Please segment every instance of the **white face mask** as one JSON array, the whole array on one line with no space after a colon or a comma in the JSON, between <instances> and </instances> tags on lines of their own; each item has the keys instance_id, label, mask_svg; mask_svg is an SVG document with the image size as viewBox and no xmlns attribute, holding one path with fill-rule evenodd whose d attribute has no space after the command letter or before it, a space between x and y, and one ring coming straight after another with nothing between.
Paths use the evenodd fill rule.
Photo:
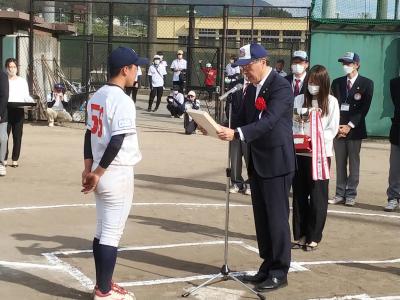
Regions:
<instances>
[{"instance_id":1,"label":"white face mask","mask_svg":"<svg viewBox=\"0 0 400 300\"><path fill-rule=\"evenodd\" d=\"M308 90L311 95L317 95L319 93L320 87L321 86L313 85L309 84L308 86Z\"/></svg>"},{"instance_id":2,"label":"white face mask","mask_svg":"<svg viewBox=\"0 0 400 300\"><path fill-rule=\"evenodd\" d=\"M230 60L230 63L233 64L234 62L234 60Z\"/></svg>"},{"instance_id":3,"label":"white face mask","mask_svg":"<svg viewBox=\"0 0 400 300\"><path fill-rule=\"evenodd\" d=\"M159 61L161 60L157 59L155 61L154 59L154 64L157 65L161 62Z\"/></svg>"},{"instance_id":4,"label":"white face mask","mask_svg":"<svg viewBox=\"0 0 400 300\"><path fill-rule=\"evenodd\" d=\"M8 69L7 68L7 73L11 76L15 76L17 74L17 70L15 69L10 69L12 70Z\"/></svg>"},{"instance_id":5,"label":"white face mask","mask_svg":"<svg viewBox=\"0 0 400 300\"><path fill-rule=\"evenodd\" d=\"M303 65L299 64L293 64L292 66L291 64L292 73L296 74L297 75L302 74L304 72L305 68Z\"/></svg>"},{"instance_id":6,"label":"white face mask","mask_svg":"<svg viewBox=\"0 0 400 300\"><path fill-rule=\"evenodd\" d=\"M344 65L343 66L343 70L346 75L352 73L354 69L353 68L352 66Z\"/></svg>"}]
</instances>

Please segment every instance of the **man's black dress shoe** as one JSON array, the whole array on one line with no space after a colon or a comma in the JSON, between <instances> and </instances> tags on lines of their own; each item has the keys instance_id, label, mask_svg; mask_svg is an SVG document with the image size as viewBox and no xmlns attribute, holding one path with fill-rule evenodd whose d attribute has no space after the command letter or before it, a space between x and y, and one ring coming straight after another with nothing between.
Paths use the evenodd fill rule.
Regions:
<instances>
[{"instance_id":1,"label":"man's black dress shoe","mask_svg":"<svg viewBox=\"0 0 400 300\"><path fill-rule=\"evenodd\" d=\"M275 277L271 277L260 283L256 286L256 290L260 292L264 292L266 291L278 289L284 287L288 285L286 277L281 278Z\"/></svg>"},{"instance_id":2,"label":"man's black dress shoe","mask_svg":"<svg viewBox=\"0 0 400 300\"><path fill-rule=\"evenodd\" d=\"M261 283L267 279L268 277L268 275L267 274L258 272L254 275L244 275L240 277L238 277L242 282L247 283L257 284Z\"/></svg>"}]
</instances>

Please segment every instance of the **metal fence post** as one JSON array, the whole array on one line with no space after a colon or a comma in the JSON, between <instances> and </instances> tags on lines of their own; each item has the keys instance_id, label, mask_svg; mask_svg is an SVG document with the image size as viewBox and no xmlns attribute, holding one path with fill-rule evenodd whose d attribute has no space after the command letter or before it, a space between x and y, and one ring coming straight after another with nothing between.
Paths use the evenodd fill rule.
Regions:
<instances>
[{"instance_id":1,"label":"metal fence post","mask_svg":"<svg viewBox=\"0 0 400 300\"><path fill-rule=\"evenodd\" d=\"M189 9L189 33L188 37L187 54L187 60L189 64L188 69L187 67L186 82L186 86L188 90L191 87L192 83L192 73L191 62L193 61L193 67L197 64L192 60L194 59L193 50L193 49L195 42L195 6L190 4Z\"/></svg>"},{"instance_id":2,"label":"metal fence post","mask_svg":"<svg viewBox=\"0 0 400 300\"><path fill-rule=\"evenodd\" d=\"M113 32L114 31L113 28L114 10L114 4L115 3L111 2L109 4L109 18L108 35L108 55L112 52L112 48Z\"/></svg>"},{"instance_id":3,"label":"metal fence post","mask_svg":"<svg viewBox=\"0 0 400 300\"><path fill-rule=\"evenodd\" d=\"M30 17L29 22L30 20L29 40L29 73L28 82L29 90L30 94L33 94L33 80L34 60L34 0L30 0Z\"/></svg>"}]
</instances>

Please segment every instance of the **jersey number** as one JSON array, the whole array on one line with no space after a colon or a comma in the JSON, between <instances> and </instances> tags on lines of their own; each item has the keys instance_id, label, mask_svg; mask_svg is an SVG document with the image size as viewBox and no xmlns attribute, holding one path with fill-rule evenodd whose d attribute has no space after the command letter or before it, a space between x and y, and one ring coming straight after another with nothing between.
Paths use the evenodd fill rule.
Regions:
<instances>
[{"instance_id":1,"label":"jersey number","mask_svg":"<svg viewBox=\"0 0 400 300\"><path fill-rule=\"evenodd\" d=\"M91 133L94 134L96 134L97 132L98 137L101 137L103 132L103 121L102 121L104 109L100 105L96 104L91 104L92 120L93 124L92 125ZM98 111L98 115L94 113L97 111Z\"/></svg>"}]
</instances>

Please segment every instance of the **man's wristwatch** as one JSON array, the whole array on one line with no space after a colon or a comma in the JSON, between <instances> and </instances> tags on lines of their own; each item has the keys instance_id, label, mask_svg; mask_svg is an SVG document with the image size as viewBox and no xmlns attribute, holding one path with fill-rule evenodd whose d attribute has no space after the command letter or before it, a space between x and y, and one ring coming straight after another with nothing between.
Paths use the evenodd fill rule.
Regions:
<instances>
[{"instance_id":1,"label":"man's wristwatch","mask_svg":"<svg viewBox=\"0 0 400 300\"><path fill-rule=\"evenodd\" d=\"M234 131L234 139L239 140L240 140L240 135L238 130L236 128Z\"/></svg>"}]
</instances>

